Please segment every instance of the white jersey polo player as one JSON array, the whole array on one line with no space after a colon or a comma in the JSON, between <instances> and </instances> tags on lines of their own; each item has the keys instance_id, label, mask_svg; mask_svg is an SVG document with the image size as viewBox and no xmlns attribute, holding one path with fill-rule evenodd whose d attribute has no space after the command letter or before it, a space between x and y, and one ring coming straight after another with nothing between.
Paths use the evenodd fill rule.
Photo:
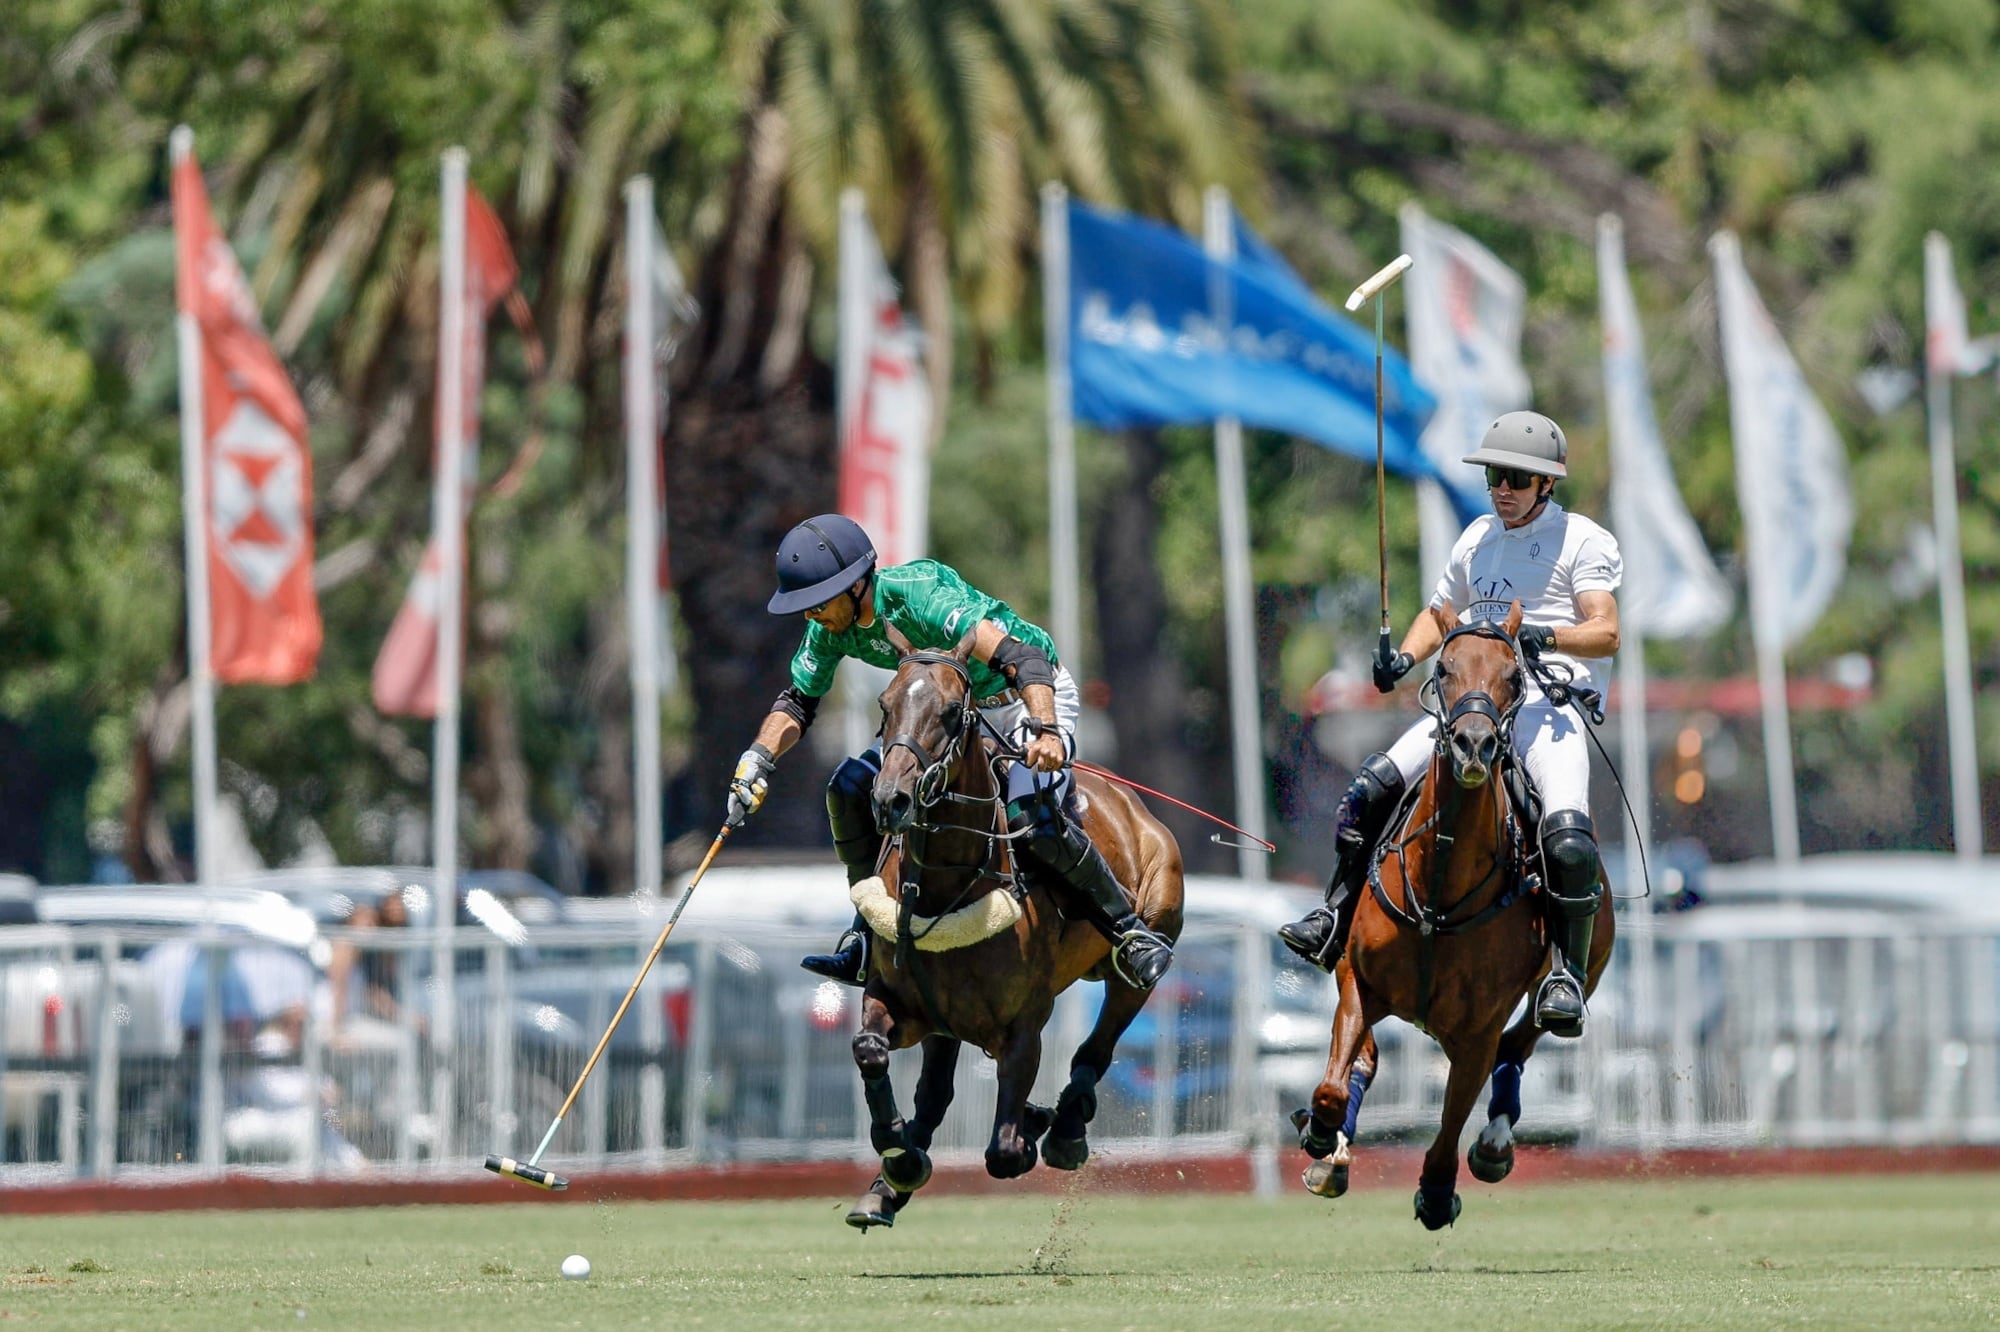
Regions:
<instances>
[{"instance_id":1,"label":"white jersey polo player","mask_svg":"<svg viewBox=\"0 0 2000 1332\"><path fill-rule=\"evenodd\" d=\"M1579 683L1590 682L1620 644L1616 592L1623 578L1620 552L1611 534L1590 519L1565 510L1550 497L1556 480L1566 476L1567 442L1559 426L1540 414L1519 410L1496 419L1466 463L1483 466L1495 513L1474 519L1457 541L1428 606L1451 606L1463 621L1504 619L1515 600L1523 606L1520 646L1530 659L1569 665ZM1551 706L1530 674L1513 733L1515 751L1541 794L1545 812L1540 826L1553 957L1535 1004L1537 1021L1555 1036L1579 1036L1584 1022L1583 978L1598 901L1599 858L1588 811L1589 762L1583 722L1573 709ZM1341 801L1335 830L1336 858L1324 905L1278 932L1292 950L1329 971L1341 954L1375 846L1400 796L1429 766L1436 721L1426 716L1383 753L1369 755ZM1386 694L1418 663L1436 652L1444 637L1431 614L1417 615L1395 656L1374 661L1374 684Z\"/></svg>"}]
</instances>

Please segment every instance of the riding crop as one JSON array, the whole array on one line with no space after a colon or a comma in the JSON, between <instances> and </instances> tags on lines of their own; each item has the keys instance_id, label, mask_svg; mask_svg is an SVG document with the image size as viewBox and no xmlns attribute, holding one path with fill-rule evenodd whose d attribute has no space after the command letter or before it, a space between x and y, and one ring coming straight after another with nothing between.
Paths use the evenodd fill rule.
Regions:
<instances>
[{"instance_id":1,"label":"riding crop","mask_svg":"<svg viewBox=\"0 0 2000 1332\"><path fill-rule=\"evenodd\" d=\"M1378 517L1378 548L1381 622L1376 658L1386 665L1393 657L1387 578L1383 368L1384 356L1384 318L1383 293L1412 266L1411 256L1402 254L1371 276L1352 292L1344 305L1348 313L1358 311L1363 302L1372 298L1375 302L1375 357L1374 402L1375 407Z\"/></svg>"},{"instance_id":2,"label":"riding crop","mask_svg":"<svg viewBox=\"0 0 2000 1332\"><path fill-rule=\"evenodd\" d=\"M562 1190L568 1188L568 1179L538 1165L555 1136L663 948L693 893L735 826L726 822L718 833L696 871L683 890L676 905L603 1034L533 1154L524 1162L496 1155L488 1155L484 1163L487 1170L548 1190Z\"/></svg>"}]
</instances>

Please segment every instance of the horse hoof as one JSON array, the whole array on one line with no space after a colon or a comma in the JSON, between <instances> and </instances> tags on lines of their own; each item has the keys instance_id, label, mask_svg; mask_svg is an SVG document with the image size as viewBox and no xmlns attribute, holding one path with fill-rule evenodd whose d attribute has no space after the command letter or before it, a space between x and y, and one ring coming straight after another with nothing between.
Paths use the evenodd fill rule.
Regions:
<instances>
[{"instance_id":1,"label":"horse hoof","mask_svg":"<svg viewBox=\"0 0 2000 1332\"><path fill-rule=\"evenodd\" d=\"M1428 1230L1435 1231L1453 1225L1460 1214L1462 1207L1461 1198L1450 1185L1437 1189L1432 1189L1420 1186L1415 1195L1415 1216Z\"/></svg>"},{"instance_id":2,"label":"horse hoof","mask_svg":"<svg viewBox=\"0 0 2000 1332\"><path fill-rule=\"evenodd\" d=\"M1333 1150L1307 1167L1302 1176L1302 1181L1309 1192L1329 1199L1341 1197L1348 1190L1351 1159L1351 1146L1344 1133L1337 1133Z\"/></svg>"},{"instance_id":3,"label":"horse hoof","mask_svg":"<svg viewBox=\"0 0 2000 1332\"><path fill-rule=\"evenodd\" d=\"M932 1161L922 1149L894 1149L884 1154L881 1161L882 1178L891 1187L901 1193L913 1193L928 1183L932 1175Z\"/></svg>"},{"instance_id":4,"label":"horse hoof","mask_svg":"<svg viewBox=\"0 0 2000 1332\"><path fill-rule=\"evenodd\" d=\"M1321 1197L1332 1199L1342 1196L1347 1190L1349 1183L1349 1171L1346 1165L1336 1165L1330 1160L1314 1160L1302 1174L1302 1181L1307 1191Z\"/></svg>"},{"instance_id":5,"label":"horse hoof","mask_svg":"<svg viewBox=\"0 0 2000 1332\"><path fill-rule=\"evenodd\" d=\"M990 1176L997 1179L1012 1179L1027 1174L1038 1163L1039 1155L1035 1143L1026 1141L1019 1152L987 1151L985 1159L986 1167Z\"/></svg>"},{"instance_id":6,"label":"horse hoof","mask_svg":"<svg viewBox=\"0 0 2000 1332\"><path fill-rule=\"evenodd\" d=\"M1048 1132L1054 1121L1055 1115L1049 1108L1029 1103L1020 1122L1020 1132L1025 1141L1031 1143L1038 1141Z\"/></svg>"},{"instance_id":7,"label":"horse hoof","mask_svg":"<svg viewBox=\"0 0 2000 1332\"><path fill-rule=\"evenodd\" d=\"M1090 1152L1086 1137L1065 1138L1052 1136L1042 1141L1041 1150L1043 1162L1053 1168L1066 1171L1073 1171L1081 1168L1088 1159Z\"/></svg>"},{"instance_id":8,"label":"horse hoof","mask_svg":"<svg viewBox=\"0 0 2000 1332\"><path fill-rule=\"evenodd\" d=\"M1468 1168L1477 1180L1490 1184L1497 1184L1506 1178L1514 1167L1515 1159L1510 1126L1505 1119L1494 1119L1481 1133L1467 1154Z\"/></svg>"},{"instance_id":9,"label":"horse hoof","mask_svg":"<svg viewBox=\"0 0 2000 1332\"><path fill-rule=\"evenodd\" d=\"M893 1227L895 1219L894 1211L889 1209L878 1195L866 1193L845 1218L846 1224L857 1229L864 1230L879 1227Z\"/></svg>"},{"instance_id":10,"label":"horse hoof","mask_svg":"<svg viewBox=\"0 0 2000 1332\"><path fill-rule=\"evenodd\" d=\"M896 1214L908 1200L908 1196L895 1193L885 1179L879 1177L844 1218L847 1224L857 1229L866 1230L872 1228L893 1226Z\"/></svg>"}]
</instances>

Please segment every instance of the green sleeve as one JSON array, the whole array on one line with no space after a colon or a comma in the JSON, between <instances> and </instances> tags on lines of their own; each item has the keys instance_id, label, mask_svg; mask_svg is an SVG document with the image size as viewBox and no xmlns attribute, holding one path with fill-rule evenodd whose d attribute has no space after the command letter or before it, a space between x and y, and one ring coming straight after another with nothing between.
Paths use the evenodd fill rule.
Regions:
<instances>
[{"instance_id":1,"label":"green sleeve","mask_svg":"<svg viewBox=\"0 0 2000 1332\"><path fill-rule=\"evenodd\" d=\"M806 634L792 659L790 672L792 685L801 693L816 698L823 697L831 690L842 653L833 641L833 635L815 623L809 623Z\"/></svg>"}]
</instances>

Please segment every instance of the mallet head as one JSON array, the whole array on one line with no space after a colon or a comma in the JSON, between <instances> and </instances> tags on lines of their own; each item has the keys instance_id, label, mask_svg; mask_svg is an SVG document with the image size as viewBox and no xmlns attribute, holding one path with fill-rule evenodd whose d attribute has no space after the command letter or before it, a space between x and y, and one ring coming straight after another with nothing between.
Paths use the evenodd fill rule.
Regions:
<instances>
[{"instance_id":1,"label":"mallet head","mask_svg":"<svg viewBox=\"0 0 2000 1332\"><path fill-rule=\"evenodd\" d=\"M542 1189L553 1191L567 1190L568 1184L567 1179L548 1170L534 1165L495 1155L488 1155L483 1163L486 1169L500 1175L516 1179Z\"/></svg>"},{"instance_id":2,"label":"mallet head","mask_svg":"<svg viewBox=\"0 0 2000 1332\"><path fill-rule=\"evenodd\" d=\"M1405 254L1399 256L1374 274L1352 292L1345 303L1345 309L1351 313L1359 310L1365 301L1377 295L1401 277L1414 264L1411 256Z\"/></svg>"}]
</instances>

